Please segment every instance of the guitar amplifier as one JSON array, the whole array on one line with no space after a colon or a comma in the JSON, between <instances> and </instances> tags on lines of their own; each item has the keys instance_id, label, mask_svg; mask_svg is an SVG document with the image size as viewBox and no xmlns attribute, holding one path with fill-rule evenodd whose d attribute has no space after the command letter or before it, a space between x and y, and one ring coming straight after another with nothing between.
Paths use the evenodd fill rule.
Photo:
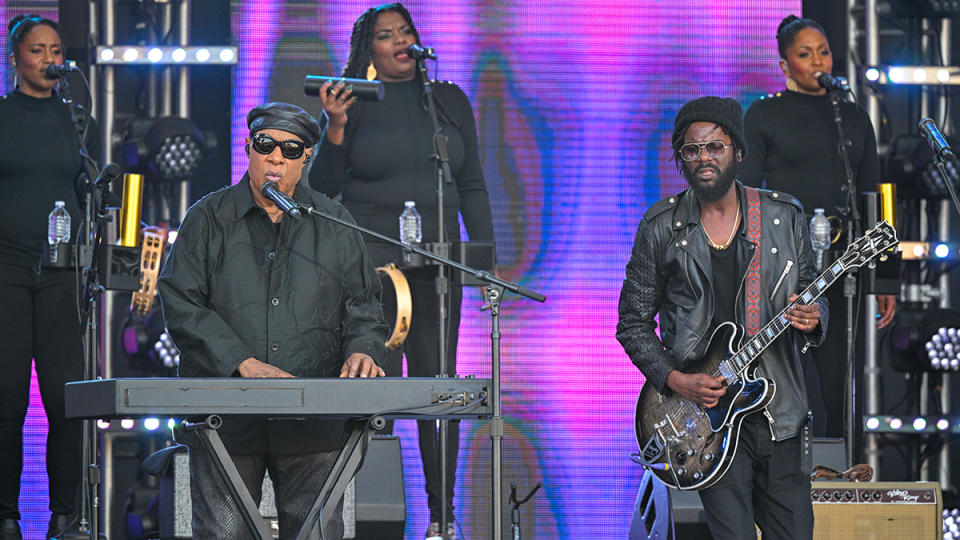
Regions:
<instances>
[{"instance_id":1,"label":"guitar amplifier","mask_svg":"<svg viewBox=\"0 0 960 540\"><path fill-rule=\"evenodd\" d=\"M861 538L875 540L942 539L942 494L939 484L932 482L869 482L861 483L839 482L812 482L811 493L815 518L814 539Z\"/></svg>"}]
</instances>

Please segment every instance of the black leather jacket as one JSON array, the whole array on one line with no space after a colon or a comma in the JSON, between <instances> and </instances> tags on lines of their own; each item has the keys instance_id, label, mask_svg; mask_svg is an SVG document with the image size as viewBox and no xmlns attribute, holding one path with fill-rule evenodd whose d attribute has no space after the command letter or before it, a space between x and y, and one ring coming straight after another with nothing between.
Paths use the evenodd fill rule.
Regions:
<instances>
[{"instance_id":1,"label":"black leather jacket","mask_svg":"<svg viewBox=\"0 0 960 540\"><path fill-rule=\"evenodd\" d=\"M748 240L742 229L736 240L740 244L738 264L742 277L738 283L712 284L710 249L700 223L699 203L690 189L663 200L650 207L639 224L620 299L617 337L627 353L649 382L662 393L671 391L666 385L667 374L674 369L680 370L705 354L713 330L714 286L737 287L736 323L745 323L745 274L756 245ZM781 192L759 190L761 194L761 284L760 319L763 326L788 304L788 297L805 289L816 277L808 230L801 203L791 196ZM828 325L829 314L826 298L816 300L820 304L821 324L808 335L791 328L772 343L756 362L757 375L775 380L776 392L766 411L773 440L783 440L799 434L807 418L808 405L797 339L815 347L822 342ZM738 182L742 212L746 215L744 187ZM655 332L659 314L660 338Z\"/></svg>"}]
</instances>

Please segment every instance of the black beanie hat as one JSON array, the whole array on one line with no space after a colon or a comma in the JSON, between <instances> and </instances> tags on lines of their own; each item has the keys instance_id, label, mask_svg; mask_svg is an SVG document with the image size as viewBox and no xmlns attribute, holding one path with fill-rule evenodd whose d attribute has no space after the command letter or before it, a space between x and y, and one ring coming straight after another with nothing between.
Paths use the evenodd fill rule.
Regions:
<instances>
[{"instance_id":1,"label":"black beanie hat","mask_svg":"<svg viewBox=\"0 0 960 540\"><path fill-rule=\"evenodd\" d=\"M271 102L254 107L247 115L247 121L250 135L265 129L276 129L288 132L300 138L308 147L312 147L320 140L321 130L315 118L299 106L282 102Z\"/></svg>"},{"instance_id":2,"label":"black beanie hat","mask_svg":"<svg viewBox=\"0 0 960 540\"><path fill-rule=\"evenodd\" d=\"M746 155L747 149L744 137L743 116L742 107L735 99L708 96L695 99L686 103L678 112L675 120L672 138L672 145L675 155L679 153L685 132L691 123L698 122L713 122L723 127L741 152L741 157Z\"/></svg>"}]
</instances>

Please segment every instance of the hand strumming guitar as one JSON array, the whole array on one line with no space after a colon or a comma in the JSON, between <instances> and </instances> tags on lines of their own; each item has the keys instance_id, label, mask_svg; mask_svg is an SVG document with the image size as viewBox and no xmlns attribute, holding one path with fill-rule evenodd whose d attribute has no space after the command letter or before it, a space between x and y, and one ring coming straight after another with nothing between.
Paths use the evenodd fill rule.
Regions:
<instances>
[{"instance_id":1,"label":"hand strumming guitar","mask_svg":"<svg viewBox=\"0 0 960 540\"><path fill-rule=\"evenodd\" d=\"M726 392L726 388L723 384L724 376L712 377L702 373L687 374L673 369L667 376L666 385L674 391L691 401L707 408L717 405L718 401Z\"/></svg>"}]
</instances>

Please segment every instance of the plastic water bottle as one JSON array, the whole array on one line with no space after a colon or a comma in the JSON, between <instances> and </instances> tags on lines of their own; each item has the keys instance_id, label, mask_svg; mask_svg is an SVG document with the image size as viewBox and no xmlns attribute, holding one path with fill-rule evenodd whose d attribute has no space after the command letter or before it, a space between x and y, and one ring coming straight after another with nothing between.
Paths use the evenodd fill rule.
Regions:
<instances>
[{"instance_id":1,"label":"plastic water bottle","mask_svg":"<svg viewBox=\"0 0 960 540\"><path fill-rule=\"evenodd\" d=\"M811 245L816 254L816 265L817 271L822 271L823 253L830 247L831 241L831 229L829 221L824 213L824 209L820 208L816 208L810 222Z\"/></svg>"},{"instance_id":2,"label":"plastic water bottle","mask_svg":"<svg viewBox=\"0 0 960 540\"><path fill-rule=\"evenodd\" d=\"M54 264L58 263L59 248L58 244L67 244L70 242L71 228L71 218L65 207L65 201L55 201L55 206L48 216L48 242L51 247L49 251L50 257L50 262Z\"/></svg>"},{"instance_id":3,"label":"plastic water bottle","mask_svg":"<svg viewBox=\"0 0 960 540\"><path fill-rule=\"evenodd\" d=\"M401 241L408 244L419 243L422 241L422 233L421 216L415 207L415 201L404 201L405 207L399 218L400 234Z\"/></svg>"}]
</instances>

